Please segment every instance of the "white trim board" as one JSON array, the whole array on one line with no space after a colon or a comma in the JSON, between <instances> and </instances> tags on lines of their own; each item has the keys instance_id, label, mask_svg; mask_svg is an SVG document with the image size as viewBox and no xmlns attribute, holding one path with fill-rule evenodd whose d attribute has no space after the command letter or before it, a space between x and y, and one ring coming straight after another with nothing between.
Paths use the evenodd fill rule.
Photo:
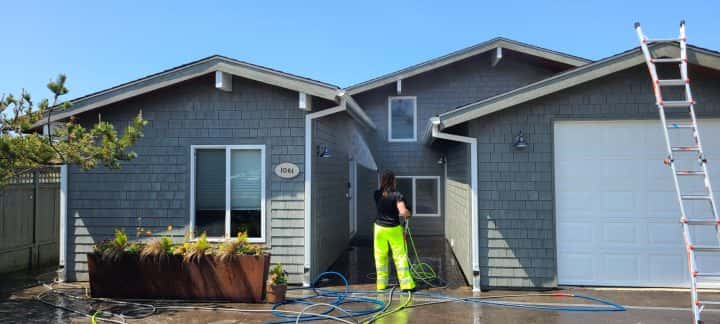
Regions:
<instances>
[{"instance_id":1,"label":"white trim board","mask_svg":"<svg viewBox=\"0 0 720 324\"><path fill-rule=\"evenodd\" d=\"M230 228L230 214L231 210L230 205L230 162L231 156L230 152L233 150L259 150L261 154L261 208L260 237L252 237L248 238L248 242L253 243L265 243L267 239L266 227L268 223L267 220L268 215L266 206L267 204L266 183L267 179L266 168L266 145L191 145L190 153L191 167L190 192L190 220L189 229L192 234L195 230L195 191L196 173L195 169L196 163L196 156L195 152L198 150L211 149L224 149L226 162L225 187L225 199L226 203L225 214L225 237L208 237L208 240L215 241L221 240L229 238Z\"/></svg>"}]
</instances>

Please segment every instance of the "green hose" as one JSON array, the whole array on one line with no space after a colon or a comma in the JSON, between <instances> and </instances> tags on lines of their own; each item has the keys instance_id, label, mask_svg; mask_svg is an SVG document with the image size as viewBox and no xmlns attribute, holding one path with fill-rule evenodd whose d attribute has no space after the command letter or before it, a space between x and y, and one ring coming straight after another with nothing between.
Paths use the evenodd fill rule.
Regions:
<instances>
[{"instance_id":1,"label":"green hose","mask_svg":"<svg viewBox=\"0 0 720 324\"><path fill-rule=\"evenodd\" d=\"M406 245L407 245L409 241L409 249L406 249L411 252L414 257L410 259L410 268L412 275L414 279L419 280L430 286L435 288L440 287L433 284L433 281L439 279L438 275L432 267L428 263L422 262L421 258L420 258L416 248L414 242L410 229L409 223L409 219L406 219L405 223Z\"/></svg>"}]
</instances>

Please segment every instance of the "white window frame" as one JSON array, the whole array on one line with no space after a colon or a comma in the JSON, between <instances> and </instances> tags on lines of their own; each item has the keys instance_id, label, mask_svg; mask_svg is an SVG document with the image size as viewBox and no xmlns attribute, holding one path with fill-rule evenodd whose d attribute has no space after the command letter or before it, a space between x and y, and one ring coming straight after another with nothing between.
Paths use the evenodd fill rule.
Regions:
<instances>
[{"instance_id":1,"label":"white window frame","mask_svg":"<svg viewBox=\"0 0 720 324\"><path fill-rule=\"evenodd\" d=\"M413 212L412 216L423 217L437 217L441 216L440 212L441 208L441 189L440 176L396 176L397 179L412 179L413 198L411 197ZM423 180L428 179L435 180L437 184L437 213L431 214L419 214L415 213L416 206L416 195L417 191L416 186L416 180L419 179Z\"/></svg>"},{"instance_id":2,"label":"white window frame","mask_svg":"<svg viewBox=\"0 0 720 324\"><path fill-rule=\"evenodd\" d=\"M417 96L389 96L388 99L388 142L417 142ZM393 99L413 99L413 138L393 138L392 133L392 108L391 103Z\"/></svg>"},{"instance_id":3,"label":"white window frame","mask_svg":"<svg viewBox=\"0 0 720 324\"><path fill-rule=\"evenodd\" d=\"M266 209L266 149L265 145L191 145L190 153L191 157L190 202L190 232L195 233L195 181L196 151L200 150L215 149L225 149L226 164L225 185L225 233L224 237L208 237L208 241L220 241L229 238L231 214L231 204L230 200L231 194L231 184L230 180L231 166L231 151L236 150L259 150L261 154L261 222L260 237L247 238L249 243L266 243L266 220L267 216Z\"/></svg>"}]
</instances>

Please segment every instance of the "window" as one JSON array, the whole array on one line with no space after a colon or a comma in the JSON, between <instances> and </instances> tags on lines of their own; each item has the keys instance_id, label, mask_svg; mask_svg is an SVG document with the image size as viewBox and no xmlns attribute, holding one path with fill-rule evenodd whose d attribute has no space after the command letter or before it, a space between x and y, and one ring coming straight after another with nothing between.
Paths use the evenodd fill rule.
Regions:
<instances>
[{"instance_id":1,"label":"window","mask_svg":"<svg viewBox=\"0 0 720 324\"><path fill-rule=\"evenodd\" d=\"M417 130L416 101L416 97L390 97L388 101L388 118L389 122L388 129L388 140L391 142L409 142L416 141Z\"/></svg>"},{"instance_id":2,"label":"window","mask_svg":"<svg viewBox=\"0 0 720 324\"><path fill-rule=\"evenodd\" d=\"M234 237L241 231L247 231L250 242L265 242L265 149L263 145L201 146L192 146L191 218L191 231L197 234L204 232L211 238Z\"/></svg>"},{"instance_id":3,"label":"window","mask_svg":"<svg viewBox=\"0 0 720 324\"><path fill-rule=\"evenodd\" d=\"M440 178L433 176L397 176L397 190L404 195L408 208L413 212L413 216L440 216Z\"/></svg>"}]
</instances>

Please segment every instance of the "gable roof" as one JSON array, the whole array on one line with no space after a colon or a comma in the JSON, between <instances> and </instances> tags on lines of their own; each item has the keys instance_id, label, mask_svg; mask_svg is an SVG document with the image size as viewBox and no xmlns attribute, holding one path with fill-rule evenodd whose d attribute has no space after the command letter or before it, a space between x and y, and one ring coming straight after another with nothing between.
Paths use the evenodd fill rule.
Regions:
<instances>
[{"instance_id":1,"label":"gable roof","mask_svg":"<svg viewBox=\"0 0 720 324\"><path fill-rule=\"evenodd\" d=\"M338 86L299 76L218 55L214 55L209 57L185 64L104 90L71 100L72 106L69 110L56 113L52 117L52 121L61 120L74 115L134 97L197 77L219 71L264 83L305 93L336 102L337 98L342 92Z\"/></svg>"},{"instance_id":2,"label":"gable roof","mask_svg":"<svg viewBox=\"0 0 720 324\"><path fill-rule=\"evenodd\" d=\"M501 110L593 80L646 62L639 47L632 49L609 57L553 76L531 84L491 97L453 109L438 116L441 128L447 128ZM720 52L710 50L688 44L688 62L720 71ZM649 47L654 57L679 57L679 48L678 44L662 43L653 43Z\"/></svg>"},{"instance_id":3,"label":"gable roof","mask_svg":"<svg viewBox=\"0 0 720 324\"><path fill-rule=\"evenodd\" d=\"M432 70L484 53L497 48L502 48L534 56L548 60L565 64L574 67L585 65L591 62L590 60L564 53L547 49L505 38L499 37L492 39L418 64L366 81L351 86L346 88L347 92L352 95L369 90Z\"/></svg>"}]
</instances>

